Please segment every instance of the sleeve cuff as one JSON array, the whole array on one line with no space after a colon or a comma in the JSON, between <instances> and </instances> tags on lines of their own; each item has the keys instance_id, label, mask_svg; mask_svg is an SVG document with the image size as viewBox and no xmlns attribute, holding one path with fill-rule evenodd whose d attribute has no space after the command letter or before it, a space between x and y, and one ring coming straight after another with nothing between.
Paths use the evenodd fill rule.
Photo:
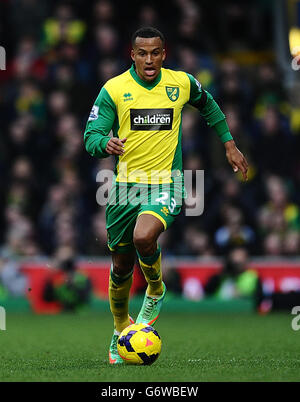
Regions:
<instances>
[{"instance_id":1,"label":"sleeve cuff","mask_svg":"<svg viewBox=\"0 0 300 402\"><path fill-rule=\"evenodd\" d=\"M229 133L231 132L229 132L222 134L220 137L220 138L222 142L223 143L224 143L230 140L233 140L233 138L231 134Z\"/></svg>"},{"instance_id":2,"label":"sleeve cuff","mask_svg":"<svg viewBox=\"0 0 300 402\"><path fill-rule=\"evenodd\" d=\"M215 129L222 143L224 143L228 141L233 139L232 135L230 133L228 125L225 119L223 119L214 125L214 129Z\"/></svg>"},{"instance_id":3,"label":"sleeve cuff","mask_svg":"<svg viewBox=\"0 0 300 402\"><path fill-rule=\"evenodd\" d=\"M109 137L105 137L103 138L102 138L100 142L99 147L102 153L106 155L110 155L106 152L105 148L106 149L107 144L111 138Z\"/></svg>"}]
</instances>

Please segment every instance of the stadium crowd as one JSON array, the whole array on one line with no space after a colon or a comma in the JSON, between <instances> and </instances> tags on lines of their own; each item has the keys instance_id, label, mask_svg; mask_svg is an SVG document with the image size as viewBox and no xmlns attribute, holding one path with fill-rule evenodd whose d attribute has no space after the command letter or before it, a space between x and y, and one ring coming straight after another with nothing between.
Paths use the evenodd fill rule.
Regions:
<instances>
[{"instance_id":1,"label":"stadium crowd","mask_svg":"<svg viewBox=\"0 0 300 402\"><path fill-rule=\"evenodd\" d=\"M96 204L97 176L99 169L114 168L114 157L98 160L87 154L83 142L83 134L88 115L101 86L109 79L130 67L130 36L139 26L155 26L165 34L167 55L165 67L183 70L194 75L214 97L226 115L230 130L239 148L246 156L250 166L248 182L243 182L240 174L234 174L226 159L223 146L212 129L208 128L198 112L190 106L183 111L183 153L184 169L205 169L205 212L199 217L186 217L183 211L170 229L160 237L165 255L221 256L233 245L245 245L252 255L293 256L299 254L300 238L300 157L300 91L295 92L292 104L273 55L271 11L267 2L222 2L222 6L187 0L175 0L163 2L97 0L88 2L83 1L9 0L1 2L0 32L2 45L7 49L7 70L0 72L0 182L1 255L3 259L52 255L61 247L70 247L79 255L109 256L106 244L105 207ZM262 55L253 61L247 54ZM244 54L244 59L238 59L234 54Z\"/></svg>"}]
</instances>

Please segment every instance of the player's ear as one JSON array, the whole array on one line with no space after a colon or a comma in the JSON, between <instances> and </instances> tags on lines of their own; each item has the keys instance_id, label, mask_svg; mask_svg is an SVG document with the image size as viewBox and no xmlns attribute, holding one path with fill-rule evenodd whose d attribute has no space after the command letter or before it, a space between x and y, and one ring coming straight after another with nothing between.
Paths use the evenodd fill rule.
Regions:
<instances>
[{"instance_id":1,"label":"player's ear","mask_svg":"<svg viewBox=\"0 0 300 402\"><path fill-rule=\"evenodd\" d=\"M134 62L135 60L135 58L134 51L132 48L131 53L131 58Z\"/></svg>"},{"instance_id":2,"label":"player's ear","mask_svg":"<svg viewBox=\"0 0 300 402\"><path fill-rule=\"evenodd\" d=\"M162 61L165 61L166 57L166 53L165 49L163 49L162 54Z\"/></svg>"}]
</instances>

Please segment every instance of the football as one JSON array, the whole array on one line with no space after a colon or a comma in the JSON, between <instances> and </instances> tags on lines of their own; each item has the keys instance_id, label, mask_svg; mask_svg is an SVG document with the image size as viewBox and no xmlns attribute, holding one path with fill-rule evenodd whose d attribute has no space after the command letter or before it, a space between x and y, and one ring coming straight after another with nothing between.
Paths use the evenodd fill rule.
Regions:
<instances>
[{"instance_id":1,"label":"football","mask_svg":"<svg viewBox=\"0 0 300 402\"><path fill-rule=\"evenodd\" d=\"M156 361L160 354L162 342L157 330L146 324L138 323L140 324L133 324L125 328L121 333L119 337L117 346L119 355L127 364L142 365L150 365Z\"/></svg>"}]
</instances>

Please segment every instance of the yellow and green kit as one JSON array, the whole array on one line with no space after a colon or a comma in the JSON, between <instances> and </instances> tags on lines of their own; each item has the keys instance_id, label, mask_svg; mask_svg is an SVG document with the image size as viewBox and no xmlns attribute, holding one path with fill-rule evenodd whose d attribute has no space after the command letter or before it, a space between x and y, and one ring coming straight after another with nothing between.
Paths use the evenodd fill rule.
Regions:
<instances>
[{"instance_id":1,"label":"yellow and green kit","mask_svg":"<svg viewBox=\"0 0 300 402\"><path fill-rule=\"evenodd\" d=\"M143 213L152 214L160 220L166 230L172 223L175 216L179 214L185 194L183 179L181 142L182 138L181 124L183 107L188 103L197 108L209 125L215 129L222 142L232 139L225 117L210 93L204 90L199 82L191 75L185 72L162 68L156 79L150 82L145 82L137 75L134 64L130 69L108 81L101 89L90 114L84 135L86 149L93 157L104 158L111 155L105 151L111 129L114 137L127 138L124 154L116 157L113 183L106 209L106 226L108 233L108 246L112 251L125 252L133 248L133 231L137 217Z\"/></svg>"}]
</instances>

